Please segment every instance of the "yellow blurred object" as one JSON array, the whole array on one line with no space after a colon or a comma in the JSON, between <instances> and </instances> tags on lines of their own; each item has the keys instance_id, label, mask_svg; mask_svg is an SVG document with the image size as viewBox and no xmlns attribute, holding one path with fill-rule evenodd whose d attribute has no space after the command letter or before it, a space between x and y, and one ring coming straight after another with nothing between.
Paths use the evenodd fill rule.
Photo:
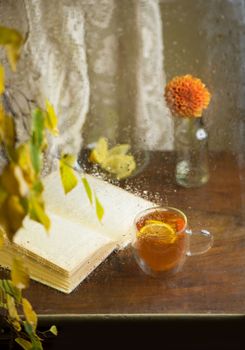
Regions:
<instances>
[{"instance_id":1,"label":"yellow blurred object","mask_svg":"<svg viewBox=\"0 0 245 350\"><path fill-rule=\"evenodd\" d=\"M58 125L58 118L56 114L55 110L53 106L49 101L50 100L46 100L46 106L45 123L45 127L49 130L52 135L57 136L58 136L59 133L57 125Z\"/></svg>"},{"instance_id":2,"label":"yellow blurred object","mask_svg":"<svg viewBox=\"0 0 245 350\"><path fill-rule=\"evenodd\" d=\"M4 88L5 84L5 78L4 69L2 65L0 63L0 95L3 94L5 87Z\"/></svg>"},{"instance_id":3,"label":"yellow blurred object","mask_svg":"<svg viewBox=\"0 0 245 350\"><path fill-rule=\"evenodd\" d=\"M115 146L108 151L109 156L120 155L126 155L128 152L130 148L130 145L126 144L119 144Z\"/></svg>"},{"instance_id":4,"label":"yellow blurred object","mask_svg":"<svg viewBox=\"0 0 245 350\"><path fill-rule=\"evenodd\" d=\"M129 155L112 155L114 156L110 156L103 162L102 167L109 172L115 174L117 178L118 179L122 179L128 177L133 171L136 167L136 165L133 156Z\"/></svg>"},{"instance_id":5,"label":"yellow blurred object","mask_svg":"<svg viewBox=\"0 0 245 350\"><path fill-rule=\"evenodd\" d=\"M6 50L7 55L10 66L13 71L16 71L16 65L18 60L19 60L21 48L24 42L24 38L22 36L17 30L11 28L0 26L0 45L4 46Z\"/></svg>"},{"instance_id":6,"label":"yellow blurred object","mask_svg":"<svg viewBox=\"0 0 245 350\"><path fill-rule=\"evenodd\" d=\"M136 163L133 156L126 153L130 150L130 145L126 144L119 144L110 149L109 150L108 144L108 140L102 137L98 141L95 147L90 154L89 159L91 162L99 164L101 168L116 176L117 179L119 180L130 176L136 167Z\"/></svg>"},{"instance_id":7,"label":"yellow blurred object","mask_svg":"<svg viewBox=\"0 0 245 350\"><path fill-rule=\"evenodd\" d=\"M96 144L96 146L92 151L90 155L89 159L91 162L101 164L107 156L108 150L108 142L106 138L100 138Z\"/></svg>"}]
</instances>

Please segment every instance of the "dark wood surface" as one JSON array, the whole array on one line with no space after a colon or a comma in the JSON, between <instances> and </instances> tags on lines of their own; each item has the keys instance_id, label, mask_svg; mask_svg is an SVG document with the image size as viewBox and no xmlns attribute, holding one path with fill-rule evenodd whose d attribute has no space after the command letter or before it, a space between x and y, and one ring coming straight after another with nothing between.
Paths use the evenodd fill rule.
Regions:
<instances>
[{"instance_id":1,"label":"dark wood surface","mask_svg":"<svg viewBox=\"0 0 245 350\"><path fill-rule=\"evenodd\" d=\"M46 315L59 314L69 315L78 314L194 314L245 314L245 269L244 190L242 182L244 178L244 170L240 167L237 159L234 155L222 154L213 155L210 160L211 177L209 182L205 186L195 189L183 189L174 183L174 159L171 153L151 153L149 162L141 173L121 183L121 186L151 199L159 204L172 206L181 209L187 214L190 226L194 229L206 228L214 234L214 246L209 252L201 256L187 258L183 270L174 276L164 279L155 279L144 274L136 264L132 256L130 247L120 252L114 253L105 261L74 291L69 296L33 281L30 287L25 293L32 303L37 313Z\"/></svg>"}]
</instances>

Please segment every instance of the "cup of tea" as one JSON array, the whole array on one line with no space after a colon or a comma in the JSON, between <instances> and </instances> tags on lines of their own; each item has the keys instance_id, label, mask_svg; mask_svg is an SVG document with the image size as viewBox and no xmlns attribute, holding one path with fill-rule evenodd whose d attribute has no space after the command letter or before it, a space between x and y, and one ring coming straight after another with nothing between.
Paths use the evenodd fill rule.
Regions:
<instances>
[{"instance_id":1,"label":"cup of tea","mask_svg":"<svg viewBox=\"0 0 245 350\"><path fill-rule=\"evenodd\" d=\"M132 245L133 253L138 264L144 272L152 276L169 275L176 273L180 271L185 261L187 256L199 255L205 253L212 247L213 241L213 237L211 233L206 230L202 230L199 232L194 232L189 228L186 215L181 211L175 208L169 207L153 207L140 212L136 217L134 221L134 225ZM191 249L192 245L195 248Z\"/></svg>"}]
</instances>

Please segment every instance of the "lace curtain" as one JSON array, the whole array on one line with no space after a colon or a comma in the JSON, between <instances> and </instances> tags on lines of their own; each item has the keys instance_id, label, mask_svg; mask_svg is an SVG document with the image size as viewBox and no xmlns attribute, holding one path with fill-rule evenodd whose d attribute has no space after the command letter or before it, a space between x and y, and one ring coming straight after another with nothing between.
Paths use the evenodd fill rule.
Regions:
<instances>
[{"instance_id":1,"label":"lace curtain","mask_svg":"<svg viewBox=\"0 0 245 350\"><path fill-rule=\"evenodd\" d=\"M61 149L65 152L78 153L82 145L95 141L100 136L106 136L113 142L129 142L143 149L171 149L173 129L169 113L164 103L163 92L165 83L162 29L158 0L99 0L62 0L58 1L42 0L23 0L23 7L14 1L0 2L1 8L8 7L16 28L21 21L21 25L29 34L23 52L17 75L14 81L41 104L47 97L54 106L59 116L60 137L53 141L51 153ZM5 16L4 25L14 25L7 21ZM1 10L0 19L2 20L3 14Z\"/></svg>"}]
</instances>

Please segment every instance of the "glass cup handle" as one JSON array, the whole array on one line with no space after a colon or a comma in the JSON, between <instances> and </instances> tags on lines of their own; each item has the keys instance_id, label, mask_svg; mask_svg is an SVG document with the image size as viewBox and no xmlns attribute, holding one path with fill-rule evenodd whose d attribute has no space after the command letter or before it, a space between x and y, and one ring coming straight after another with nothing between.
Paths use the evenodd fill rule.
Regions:
<instances>
[{"instance_id":1,"label":"glass cup handle","mask_svg":"<svg viewBox=\"0 0 245 350\"><path fill-rule=\"evenodd\" d=\"M190 239L191 242L192 237L197 236L195 237L200 236L198 237L202 238L202 242L206 242L201 244L202 246L203 244L203 248L193 251L189 249L188 250L186 254L188 255L186 256L193 256L200 255L205 253L212 247L214 239L212 234L208 231L207 230L203 230L196 232L194 232L190 229L186 229L185 232L189 235L191 236Z\"/></svg>"}]
</instances>

